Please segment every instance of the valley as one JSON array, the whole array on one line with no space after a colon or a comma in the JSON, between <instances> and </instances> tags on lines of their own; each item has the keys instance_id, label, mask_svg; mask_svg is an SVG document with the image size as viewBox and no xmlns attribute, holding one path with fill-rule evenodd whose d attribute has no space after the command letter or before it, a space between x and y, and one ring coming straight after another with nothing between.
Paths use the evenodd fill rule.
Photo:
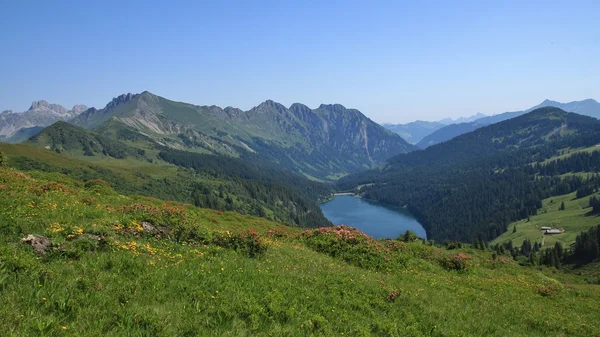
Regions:
<instances>
[{"instance_id":1,"label":"valley","mask_svg":"<svg viewBox=\"0 0 600 337\"><path fill-rule=\"evenodd\" d=\"M0 310L7 323L0 324L2 334L60 335L99 334L168 335L207 329L218 334L257 335L384 335L393 336L512 335L535 336L559 334L596 336L598 331L596 307L600 302L597 245L600 175L600 123L597 119L548 106L482 127L420 150L357 112L335 103L312 110L297 103L288 108L269 100L247 112L175 102L147 93L118 96L100 111L90 107L72 119L55 121L17 144L0 143L0 298L11 304ZM542 235L542 226L564 230L560 234ZM41 253L35 241L41 237L51 243ZM464 315L477 315L485 320L463 320ZM530 311L522 301L545 310ZM26 302L10 301L33 293Z\"/></svg>"},{"instance_id":2,"label":"valley","mask_svg":"<svg viewBox=\"0 0 600 337\"><path fill-rule=\"evenodd\" d=\"M594 337L600 337L600 138L598 1L435 1L130 1L0 1L0 40L3 48L0 70L0 337Z\"/></svg>"}]
</instances>

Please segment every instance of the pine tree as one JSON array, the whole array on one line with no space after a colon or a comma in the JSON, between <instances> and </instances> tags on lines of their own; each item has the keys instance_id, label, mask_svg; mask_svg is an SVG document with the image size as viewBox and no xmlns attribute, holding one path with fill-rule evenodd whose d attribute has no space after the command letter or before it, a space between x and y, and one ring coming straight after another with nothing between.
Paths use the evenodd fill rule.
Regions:
<instances>
[{"instance_id":1,"label":"pine tree","mask_svg":"<svg viewBox=\"0 0 600 337\"><path fill-rule=\"evenodd\" d=\"M565 210L565 206L564 201L562 202L561 203L559 210L561 211Z\"/></svg>"},{"instance_id":2,"label":"pine tree","mask_svg":"<svg viewBox=\"0 0 600 337\"><path fill-rule=\"evenodd\" d=\"M511 233L516 233L517 231L516 225L514 225L513 228L513 232Z\"/></svg>"},{"instance_id":3,"label":"pine tree","mask_svg":"<svg viewBox=\"0 0 600 337\"><path fill-rule=\"evenodd\" d=\"M559 242L556 242L554 248L555 252L556 251L558 259L561 260L563 260L564 256L564 250L562 246Z\"/></svg>"},{"instance_id":4,"label":"pine tree","mask_svg":"<svg viewBox=\"0 0 600 337\"><path fill-rule=\"evenodd\" d=\"M561 264L560 258L556 249L552 249L552 253L553 259L552 257L553 262L553 266L558 269L560 268Z\"/></svg>"},{"instance_id":5,"label":"pine tree","mask_svg":"<svg viewBox=\"0 0 600 337\"><path fill-rule=\"evenodd\" d=\"M537 265L536 260L536 258L535 253L531 252L529 255L529 261L530 265L534 266Z\"/></svg>"},{"instance_id":6,"label":"pine tree","mask_svg":"<svg viewBox=\"0 0 600 337\"><path fill-rule=\"evenodd\" d=\"M598 242L599 241L593 240L591 242L590 256L590 260L594 260L600 257L600 246Z\"/></svg>"}]
</instances>

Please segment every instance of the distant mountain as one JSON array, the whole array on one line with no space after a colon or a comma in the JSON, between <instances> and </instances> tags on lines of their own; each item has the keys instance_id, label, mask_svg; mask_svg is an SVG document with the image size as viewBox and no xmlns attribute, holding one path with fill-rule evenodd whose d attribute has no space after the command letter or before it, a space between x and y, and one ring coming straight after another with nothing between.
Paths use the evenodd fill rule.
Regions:
<instances>
[{"instance_id":1,"label":"distant mountain","mask_svg":"<svg viewBox=\"0 0 600 337\"><path fill-rule=\"evenodd\" d=\"M383 124L384 127L393 132L399 135L408 142L412 144L416 144L422 139L433 132L445 126L445 124L438 122L418 121L402 124Z\"/></svg>"},{"instance_id":2,"label":"distant mountain","mask_svg":"<svg viewBox=\"0 0 600 337\"><path fill-rule=\"evenodd\" d=\"M34 101L31 106L27 111L19 113L14 113L11 111L5 111L0 114L0 141L7 142L19 142L34 134L42 128L50 125L57 121L65 121L73 118L88 108L83 105L75 105L70 111L58 104L50 104L45 101L41 100L39 101Z\"/></svg>"},{"instance_id":3,"label":"distant mountain","mask_svg":"<svg viewBox=\"0 0 600 337\"><path fill-rule=\"evenodd\" d=\"M416 144L418 148L423 148L446 141L464 133L472 131L483 126L489 125L520 116L526 113L542 107L546 107L550 106L559 108L566 111L597 118L600 118L600 103L592 99L586 99L586 100L563 103L549 100L545 100L541 103L528 109L521 111L508 112L496 115L484 117L468 123L449 125L436 130Z\"/></svg>"},{"instance_id":4,"label":"distant mountain","mask_svg":"<svg viewBox=\"0 0 600 337\"><path fill-rule=\"evenodd\" d=\"M488 116L482 113L477 113L477 114L467 117L460 117L456 119L448 118L443 119L437 122L439 123L447 125L454 124L467 123L472 122L481 118L487 117Z\"/></svg>"},{"instance_id":5,"label":"distant mountain","mask_svg":"<svg viewBox=\"0 0 600 337\"><path fill-rule=\"evenodd\" d=\"M588 99L580 101L574 101L567 103L562 103L546 99L538 105L526 110L526 112L532 111L538 108L543 107L551 106L559 108L565 111L593 117L600 119L600 103L592 99Z\"/></svg>"},{"instance_id":6,"label":"distant mountain","mask_svg":"<svg viewBox=\"0 0 600 337\"><path fill-rule=\"evenodd\" d=\"M393 132L399 135L411 144L417 144L424 138L447 125L466 123L474 121L487 116L481 113L476 113L478 114L468 117L461 117L456 119L448 118L433 122L419 120L404 124L393 124L389 123L383 124L384 127Z\"/></svg>"},{"instance_id":7,"label":"distant mountain","mask_svg":"<svg viewBox=\"0 0 600 337\"><path fill-rule=\"evenodd\" d=\"M482 126L480 126L474 123L462 123L458 124L451 124L443 127L437 130L426 136L415 145L422 149L427 148L427 147L444 141L445 140L451 139L457 136L474 130Z\"/></svg>"},{"instance_id":8,"label":"distant mountain","mask_svg":"<svg viewBox=\"0 0 600 337\"><path fill-rule=\"evenodd\" d=\"M126 94L115 98L102 109L90 108L71 120L72 124L110 136L132 137L135 132L138 137L146 137L163 146L182 150L218 153L231 155L256 157L274 162L281 166L313 178L333 180L341 175L372 167L397 154L408 152L416 148L397 135L370 120L358 110L346 108L340 104L323 105L313 110L304 105L297 103L288 108L270 99L247 111L230 107L202 106L172 101L148 92L138 94Z\"/></svg>"}]
</instances>

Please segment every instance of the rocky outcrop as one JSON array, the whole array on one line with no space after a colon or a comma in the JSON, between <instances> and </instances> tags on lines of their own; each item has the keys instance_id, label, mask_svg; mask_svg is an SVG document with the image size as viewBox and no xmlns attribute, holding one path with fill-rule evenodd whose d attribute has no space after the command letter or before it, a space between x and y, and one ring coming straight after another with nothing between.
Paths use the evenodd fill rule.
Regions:
<instances>
[{"instance_id":1,"label":"rocky outcrop","mask_svg":"<svg viewBox=\"0 0 600 337\"><path fill-rule=\"evenodd\" d=\"M41 255L45 255L52 247L51 241L47 237L35 234L30 234L21 240L22 243L26 244L31 246L36 254Z\"/></svg>"}]
</instances>

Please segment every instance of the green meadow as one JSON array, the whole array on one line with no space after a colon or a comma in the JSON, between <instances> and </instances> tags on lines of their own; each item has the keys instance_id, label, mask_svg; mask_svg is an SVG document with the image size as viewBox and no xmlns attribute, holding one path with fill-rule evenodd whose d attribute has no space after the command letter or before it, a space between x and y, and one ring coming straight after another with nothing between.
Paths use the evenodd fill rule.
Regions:
<instances>
[{"instance_id":1,"label":"green meadow","mask_svg":"<svg viewBox=\"0 0 600 337\"><path fill-rule=\"evenodd\" d=\"M220 212L152 198L120 195L101 179L81 183L59 173L21 172L4 168L0 172L0 306L0 334L6 336L377 336L600 336L600 287L555 270L522 267L508 257L469 248L450 250L419 241L375 240L351 228L337 227L303 230L263 219L230 212ZM20 241L30 234L43 235L51 241L44 253L36 254L30 246Z\"/></svg>"},{"instance_id":2,"label":"green meadow","mask_svg":"<svg viewBox=\"0 0 600 337\"><path fill-rule=\"evenodd\" d=\"M515 246L520 246L526 238L534 242L544 243L544 247L552 247L557 241L566 247L574 243L576 238L581 232L585 231L594 226L600 225L600 217L597 215L590 215L589 199L592 195L577 199L576 192L549 198L543 200L542 208L538 210L538 214L527 219L511 223L508 227L506 232L491 242L491 244L501 243L512 241ZM560 234L544 235L540 227L550 227L565 230ZM565 210L560 210L560 206L564 202ZM600 196L600 193L595 193L596 197ZM516 225L516 232L513 231Z\"/></svg>"}]
</instances>

